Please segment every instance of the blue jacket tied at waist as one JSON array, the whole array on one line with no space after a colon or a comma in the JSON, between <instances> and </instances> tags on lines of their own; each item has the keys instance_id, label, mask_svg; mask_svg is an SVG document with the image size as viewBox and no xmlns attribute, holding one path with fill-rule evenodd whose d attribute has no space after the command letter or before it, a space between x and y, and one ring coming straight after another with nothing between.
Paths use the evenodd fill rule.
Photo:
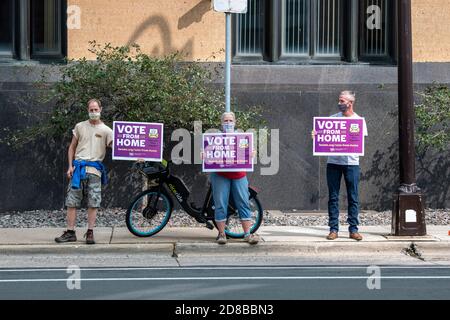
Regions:
<instances>
[{"instance_id":1,"label":"blue jacket tied at waist","mask_svg":"<svg viewBox=\"0 0 450 320\"><path fill-rule=\"evenodd\" d=\"M92 167L100 171L101 172L101 176L102 184L107 184L107 172L105 167L102 162L99 161L93 162L81 160L74 160L73 163L74 169L71 186L75 189L80 189L81 181L86 179L86 166Z\"/></svg>"}]
</instances>

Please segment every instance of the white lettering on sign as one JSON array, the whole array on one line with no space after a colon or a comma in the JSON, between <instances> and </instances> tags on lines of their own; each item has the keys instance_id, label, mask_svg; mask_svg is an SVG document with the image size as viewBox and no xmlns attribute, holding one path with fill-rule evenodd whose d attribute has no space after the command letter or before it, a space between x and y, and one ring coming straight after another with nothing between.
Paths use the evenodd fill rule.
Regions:
<instances>
[{"instance_id":1,"label":"white lettering on sign","mask_svg":"<svg viewBox=\"0 0 450 320\"><path fill-rule=\"evenodd\" d=\"M236 145L236 138L234 137L206 137L207 141L210 146L214 144L215 145L219 146L224 145Z\"/></svg>"},{"instance_id":2,"label":"white lettering on sign","mask_svg":"<svg viewBox=\"0 0 450 320\"><path fill-rule=\"evenodd\" d=\"M121 136L116 137L116 147L145 147L145 141L146 131L145 126L138 125L122 124L123 125L117 124L117 131Z\"/></svg>"},{"instance_id":3,"label":"white lettering on sign","mask_svg":"<svg viewBox=\"0 0 450 320\"><path fill-rule=\"evenodd\" d=\"M235 158L236 156L236 151L232 150L228 151L220 150L216 150L214 151L206 151L206 155L208 159L217 158Z\"/></svg>"},{"instance_id":4,"label":"white lettering on sign","mask_svg":"<svg viewBox=\"0 0 450 320\"><path fill-rule=\"evenodd\" d=\"M140 134L145 135L145 126L133 125L118 125L117 127L118 131L121 135L123 133L130 134Z\"/></svg>"},{"instance_id":5,"label":"white lettering on sign","mask_svg":"<svg viewBox=\"0 0 450 320\"><path fill-rule=\"evenodd\" d=\"M117 139L116 141L116 145L119 147L145 147L145 140L139 140L121 139Z\"/></svg>"},{"instance_id":6,"label":"white lettering on sign","mask_svg":"<svg viewBox=\"0 0 450 320\"><path fill-rule=\"evenodd\" d=\"M321 130L325 129L330 130L346 130L347 128L346 122L342 121L318 121L318 128Z\"/></svg>"},{"instance_id":7,"label":"white lettering on sign","mask_svg":"<svg viewBox=\"0 0 450 320\"><path fill-rule=\"evenodd\" d=\"M225 158L228 159L232 159L236 158L236 151L234 146L238 145L235 136L223 136L225 137L217 136L210 136L206 138L207 145L205 149L206 159L221 159Z\"/></svg>"},{"instance_id":8,"label":"white lettering on sign","mask_svg":"<svg viewBox=\"0 0 450 320\"><path fill-rule=\"evenodd\" d=\"M381 19L381 15L382 11L380 7L376 5L372 5L367 8L367 14L371 15L367 18L367 28L370 30L375 30L373 29L380 30L381 28L381 24L382 20Z\"/></svg>"},{"instance_id":9,"label":"white lettering on sign","mask_svg":"<svg viewBox=\"0 0 450 320\"><path fill-rule=\"evenodd\" d=\"M326 143L333 142L338 142L345 143L347 142L346 137L345 135L318 135L317 137L317 141L320 142L328 142Z\"/></svg>"},{"instance_id":10,"label":"white lettering on sign","mask_svg":"<svg viewBox=\"0 0 450 320\"><path fill-rule=\"evenodd\" d=\"M322 131L318 133L317 138L317 142L322 143L347 143L347 137L344 133L347 129L347 124L345 121L333 120L324 120L322 121L317 121L317 128Z\"/></svg>"}]
</instances>

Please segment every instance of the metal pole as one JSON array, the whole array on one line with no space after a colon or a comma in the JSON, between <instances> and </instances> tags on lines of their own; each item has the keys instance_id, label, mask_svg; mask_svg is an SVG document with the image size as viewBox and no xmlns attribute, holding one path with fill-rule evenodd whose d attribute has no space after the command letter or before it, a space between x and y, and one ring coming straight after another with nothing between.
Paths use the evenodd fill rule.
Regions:
<instances>
[{"instance_id":1,"label":"metal pole","mask_svg":"<svg viewBox=\"0 0 450 320\"><path fill-rule=\"evenodd\" d=\"M231 34L232 30L231 25L231 13L226 12L228 13L225 13L226 17L226 53L225 76L225 94L226 98L225 111L230 113L231 109L231 53L232 49L231 40Z\"/></svg>"},{"instance_id":2,"label":"metal pole","mask_svg":"<svg viewBox=\"0 0 450 320\"><path fill-rule=\"evenodd\" d=\"M415 120L413 85L412 33L411 4L411 0L398 0L398 69L398 89L399 111L399 153L400 185L394 196L392 218L392 234L396 236L422 236L426 235L426 229L423 196L416 183L415 166L414 118Z\"/></svg>"},{"instance_id":3,"label":"metal pole","mask_svg":"<svg viewBox=\"0 0 450 320\"><path fill-rule=\"evenodd\" d=\"M21 60L30 60L30 31L29 33L30 28L29 24L30 18L30 4L29 0L20 0L19 3L20 4L19 11L20 42L19 56Z\"/></svg>"},{"instance_id":4,"label":"metal pole","mask_svg":"<svg viewBox=\"0 0 450 320\"><path fill-rule=\"evenodd\" d=\"M411 189L411 193L417 191L415 171L415 154L414 131L414 120L415 116L414 109L413 86L413 71L412 48L412 34L411 11L411 0L399 0L399 58L398 75L399 97L399 129L400 151L400 177L401 189Z\"/></svg>"}]
</instances>

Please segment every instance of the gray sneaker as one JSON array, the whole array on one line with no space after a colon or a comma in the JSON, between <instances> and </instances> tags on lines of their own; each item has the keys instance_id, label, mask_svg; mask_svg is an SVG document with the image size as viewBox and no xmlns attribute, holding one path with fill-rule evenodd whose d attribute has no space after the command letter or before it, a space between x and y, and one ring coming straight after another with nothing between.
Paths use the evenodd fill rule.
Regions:
<instances>
[{"instance_id":1,"label":"gray sneaker","mask_svg":"<svg viewBox=\"0 0 450 320\"><path fill-rule=\"evenodd\" d=\"M55 242L59 243L72 242L76 242L77 240L76 236L75 231L66 230L60 237L55 238Z\"/></svg>"},{"instance_id":2,"label":"gray sneaker","mask_svg":"<svg viewBox=\"0 0 450 320\"><path fill-rule=\"evenodd\" d=\"M260 239L260 237L256 234L250 234L244 237L244 241L250 243L248 244L254 245L258 243Z\"/></svg>"},{"instance_id":3,"label":"gray sneaker","mask_svg":"<svg viewBox=\"0 0 450 320\"><path fill-rule=\"evenodd\" d=\"M227 243L227 239L225 234L219 234L216 239L216 242L221 245L223 245Z\"/></svg>"}]
</instances>

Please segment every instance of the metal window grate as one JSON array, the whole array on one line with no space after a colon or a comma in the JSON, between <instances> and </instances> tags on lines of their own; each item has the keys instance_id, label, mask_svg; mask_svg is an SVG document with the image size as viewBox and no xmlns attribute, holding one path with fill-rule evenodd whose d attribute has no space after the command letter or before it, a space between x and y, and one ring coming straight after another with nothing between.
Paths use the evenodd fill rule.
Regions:
<instances>
[{"instance_id":1,"label":"metal window grate","mask_svg":"<svg viewBox=\"0 0 450 320\"><path fill-rule=\"evenodd\" d=\"M395 48L394 40L395 36L395 20L393 16L396 0L359 0L355 1L345 0L248 0L249 9L247 14L236 16L234 49L236 57L243 57L242 61L254 61L262 58L266 61L307 61L311 60L324 61L361 61L394 63L392 55ZM352 27L358 25L358 35Z\"/></svg>"},{"instance_id":2,"label":"metal window grate","mask_svg":"<svg viewBox=\"0 0 450 320\"><path fill-rule=\"evenodd\" d=\"M309 40L310 32L309 28L310 20L310 0L283 0L282 5L282 37L283 41L282 46L282 55L309 55Z\"/></svg>"},{"instance_id":3,"label":"metal window grate","mask_svg":"<svg viewBox=\"0 0 450 320\"><path fill-rule=\"evenodd\" d=\"M59 53L61 49L60 32L60 22L61 0L34 0L31 2L32 36L32 54L55 54Z\"/></svg>"},{"instance_id":4,"label":"metal window grate","mask_svg":"<svg viewBox=\"0 0 450 320\"><path fill-rule=\"evenodd\" d=\"M262 55L262 34L263 30L262 19L264 4L265 0L248 0L248 12L245 14L238 14L236 20L237 20L236 31L237 32L236 39L236 51L237 55L243 55L258 56Z\"/></svg>"},{"instance_id":5,"label":"metal window grate","mask_svg":"<svg viewBox=\"0 0 450 320\"><path fill-rule=\"evenodd\" d=\"M316 40L316 46L315 51L316 55L325 56L341 56L341 45L342 40L340 31L342 22L341 16L342 10L342 0L317 0Z\"/></svg>"},{"instance_id":6,"label":"metal window grate","mask_svg":"<svg viewBox=\"0 0 450 320\"><path fill-rule=\"evenodd\" d=\"M378 56L383 57L388 55L388 34L389 36L388 24L389 8L387 0L363 0L361 4L361 24L363 28L362 35L362 56Z\"/></svg>"}]
</instances>

